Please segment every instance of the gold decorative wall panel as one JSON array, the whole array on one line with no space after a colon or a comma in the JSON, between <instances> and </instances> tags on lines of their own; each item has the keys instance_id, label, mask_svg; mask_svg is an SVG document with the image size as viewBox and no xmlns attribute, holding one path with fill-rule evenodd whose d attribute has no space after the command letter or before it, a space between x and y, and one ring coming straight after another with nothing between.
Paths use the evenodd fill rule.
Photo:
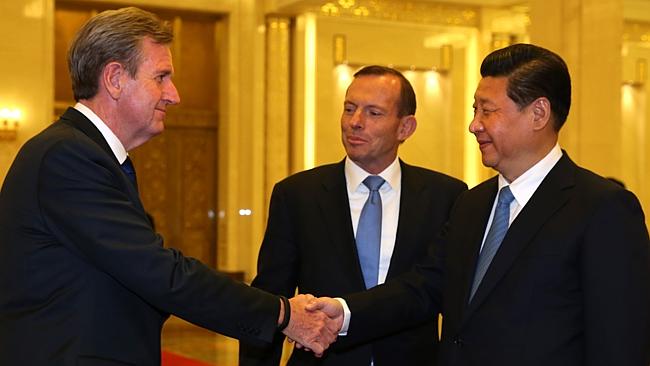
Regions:
<instances>
[{"instance_id":1,"label":"gold decorative wall panel","mask_svg":"<svg viewBox=\"0 0 650 366\"><path fill-rule=\"evenodd\" d=\"M266 92L265 139L266 152L265 161L265 202L269 202L272 189L274 184L289 174L290 121L290 30L291 22L289 18L277 17L268 17L266 25L266 83L265 88Z\"/></svg>"},{"instance_id":2,"label":"gold decorative wall panel","mask_svg":"<svg viewBox=\"0 0 650 366\"><path fill-rule=\"evenodd\" d=\"M311 2L288 7L284 10L293 13L313 12L328 16L338 17L359 18L389 21L400 21L414 23L465 26L477 27L479 22L478 16L480 7L476 6L420 1L369 0L340 0L338 1L331 1Z\"/></svg>"}]
</instances>

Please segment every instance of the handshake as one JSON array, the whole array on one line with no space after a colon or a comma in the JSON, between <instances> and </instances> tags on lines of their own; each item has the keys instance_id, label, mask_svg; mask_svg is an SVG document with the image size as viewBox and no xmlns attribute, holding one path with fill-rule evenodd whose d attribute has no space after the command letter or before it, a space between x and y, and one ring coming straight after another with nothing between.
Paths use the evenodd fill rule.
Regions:
<instances>
[{"instance_id":1,"label":"handshake","mask_svg":"<svg viewBox=\"0 0 650 366\"><path fill-rule=\"evenodd\" d=\"M329 345L335 341L343 325L344 317L344 312L343 307L340 302L334 299L326 297L317 298L311 295L300 294L290 299L290 321L286 328L282 331L289 339L289 341L294 342L297 348L303 348L308 351L313 351L316 356L320 358Z\"/></svg>"}]
</instances>

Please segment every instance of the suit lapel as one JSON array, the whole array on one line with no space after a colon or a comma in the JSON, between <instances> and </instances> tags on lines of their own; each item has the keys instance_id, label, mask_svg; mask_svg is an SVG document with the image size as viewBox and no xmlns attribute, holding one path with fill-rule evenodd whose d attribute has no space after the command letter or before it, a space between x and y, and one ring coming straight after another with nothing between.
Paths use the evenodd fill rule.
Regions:
<instances>
[{"instance_id":1,"label":"suit lapel","mask_svg":"<svg viewBox=\"0 0 650 366\"><path fill-rule=\"evenodd\" d=\"M120 164L112 150L101 133L93 123L84 115L76 109L69 107L60 118L61 122L71 126L76 129L82 132L102 149L116 165L116 167L130 183L128 186L131 194L134 198L135 203L144 211L144 208L140 199L138 191L130 182L129 178L121 170Z\"/></svg>"},{"instance_id":2,"label":"suit lapel","mask_svg":"<svg viewBox=\"0 0 650 366\"><path fill-rule=\"evenodd\" d=\"M569 200L571 189L574 185L575 165L565 153L553 169L549 173L542 182L529 201L511 225L503 241L468 308L465 319L475 311L493 290L500 280L508 271L521 253L533 240L539 231L550 218Z\"/></svg>"},{"instance_id":3,"label":"suit lapel","mask_svg":"<svg viewBox=\"0 0 650 366\"><path fill-rule=\"evenodd\" d=\"M403 273L413 265L404 258L411 258L410 254L417 245L418 239L418 234L421 229L422 218L426 215L426 205L422 204L426 190L421 178L417 176L417 171L400 160L401 170L401 193L398 222L395 243L387 275L387 278L391 278L393 273Z\"/></svg>"},{"instance_id":4,"label":"suit lapel","mask_svg":"<svg viewBox=\"0 0 650 366\"><path fill-rule=\"evenodd\" d=\"M467 235L468 240L466 250L463 250L461 260L461 266L468 270L462 271L463 275L462 281L463 289L463 299L462 306L466 306L468 300L473 278L475 268L489 218L496 195L498 187L498 178L495 176L484 183L476 187L476 195L468 205L472 205L465 211L467 215L472 216L463 218L463 222L470 223L467 227L462 227L461 230L470 231Z\"/></svg>"},{"instance_id":5,"label":"suit lapel","mask_svg":"<svg viewBox=\"0 0 650 366\"><path fill-rule=\"evenodd\" d=\"M112 159L115 163L119 165L119 163L116 158L110 147L101 133L94 124L87 119L81 112L73 108L69 107L61 117L61 121L81 131L102 148Z\"/></svg>"},{"instance_id":6,"label":"suit lapel","mask_svg":"<svg viewBox=\"0 0 650 366\"><path fill-rule=\"evenodd\" d=\"M341 261L346 261L340 268L350 268L356 287L360 290L364 290L365 286L358 258L350 212L349 202L344 168L345 164L345 159L337 164L326 174L322 178L322 190L319 192L317 200L326 226L326 231L330 236L330 242L327 244L339 248L340 253L339 257Z\"/></svg>"}]
</instances>

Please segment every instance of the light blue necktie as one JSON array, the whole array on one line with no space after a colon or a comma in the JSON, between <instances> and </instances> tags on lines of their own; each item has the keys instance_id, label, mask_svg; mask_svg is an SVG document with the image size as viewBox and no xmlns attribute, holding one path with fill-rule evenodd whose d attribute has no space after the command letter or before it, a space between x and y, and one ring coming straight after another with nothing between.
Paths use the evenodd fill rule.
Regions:
<instances>
[{"instance_id":1,"label":"light blue necktie","mask_svg":"<svg viewBox=\"0 0 650 366\"><path fill-rule=\"evenodd\" d=\"M508 229L510 212L510 204L514 198L509 186L505 186L500 191L497 204L492 222L478 259L469 299L470 303L483 278Z\"/></svg>"},{"instance_id":2,"label":"light blue necktie","mask_svg":"<svg viewBox=\"0 0 650 366\"><path fill-rule=\"evenodd\" d=\"M382 207L382 201L378 190L385 181L382 177L370 175L362 182L370 190L369 196L362 209L357 227L356 240L357 249L366 288L370 288L376 286L378 281L378 275L381 235Z\"/></svg>"}]
</instances>

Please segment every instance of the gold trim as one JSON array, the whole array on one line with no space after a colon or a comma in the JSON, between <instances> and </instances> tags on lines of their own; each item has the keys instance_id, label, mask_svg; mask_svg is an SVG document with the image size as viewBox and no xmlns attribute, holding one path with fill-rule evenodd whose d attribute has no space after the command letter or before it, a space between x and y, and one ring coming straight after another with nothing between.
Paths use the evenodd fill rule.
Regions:
<instances>
[{"instance_id":1,"label":"gold trim","mask_svg":"<svg viewBox=\"0 0 650 366\"><path fill-rule=\"evenodd\" d=\"M414 23L437 24L478 27L479 23L479 8L472 6L434 3L418 1L361 0L357 0L354 5L345 7L338 2L324 2L320 7L309 9L323 15L333 16L412 22Z\"/></svg>"},{"instance_id":2,"label":"gold trim","mask_svg":"<svg viewBox=\"0 0 650 366\"><path fill-rule=\"evenodd\" d=\"M479 6L450 4L444 3L434 3L426 1L363 0L324 0L322 1L304 1L277 8L276 11L295 15L309 12L325 16L382 20L429 24L479 27Z\"/></svg>"}]
</instances>

